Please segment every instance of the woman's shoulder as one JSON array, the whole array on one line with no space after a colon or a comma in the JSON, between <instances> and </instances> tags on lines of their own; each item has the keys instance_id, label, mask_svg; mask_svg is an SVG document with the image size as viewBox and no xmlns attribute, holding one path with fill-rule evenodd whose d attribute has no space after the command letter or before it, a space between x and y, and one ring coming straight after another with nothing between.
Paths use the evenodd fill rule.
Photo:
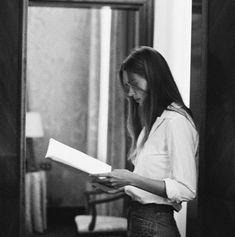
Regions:
<instances>
[{"instance_id":1,"label":"woman's shoulder","mask_svg":"<svg viewBox=\"0 0 235 237\"><path fill-rule=\"evenodd\" d=\"M181 124L184 125L189 125L193 127L196 131L196 127L192 118L182 107L172 107L165 110L165 117L169 124L170 123L176 124L176 126Z\"/></svg>"},{"instance_id":2,"label":"woman's shoulder","mask_svg":"<svg viewBox=\"0 0 235 237\"><path fill-rule=\"evenodd\" d=\"M166 118L169 119L181 118L184 116L182 114L178 112L173 110L168 110L168 109L164 111L165 115Z\"/></svg>"},{"instance_id":3,"label":"woman's shoulder","mask_svg":"<svg viewBox=\"0 0 235 237\"><path fill-rule=\"evenodd\" d=\"M165 112L165 117L164 115L165 122L167 127L181 127L182 125L186 126L190 125L190 124L186 117L183 115L179 113L174 111L169 111L169 110Z\"/></svg>"}]
</instances>

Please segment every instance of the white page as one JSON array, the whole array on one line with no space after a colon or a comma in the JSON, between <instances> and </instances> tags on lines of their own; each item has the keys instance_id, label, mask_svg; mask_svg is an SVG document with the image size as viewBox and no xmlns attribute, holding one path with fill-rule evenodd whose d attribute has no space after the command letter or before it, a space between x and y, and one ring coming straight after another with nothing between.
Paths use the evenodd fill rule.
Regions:
<instances>
[{"instance_id":1,"label":"white page","mask_svg":"<svg viewBox=\"0 0 235 237\"><path fill-rule=\"evenodd\" d=\"M71 147L59 142L52 138L50 138L48 147L47 152L45 158L49 158L51 159L70 166L78 169L89 174L94 174L110 172L111 170L111 166L84 153Z\"/></svg>"}]
</instances>

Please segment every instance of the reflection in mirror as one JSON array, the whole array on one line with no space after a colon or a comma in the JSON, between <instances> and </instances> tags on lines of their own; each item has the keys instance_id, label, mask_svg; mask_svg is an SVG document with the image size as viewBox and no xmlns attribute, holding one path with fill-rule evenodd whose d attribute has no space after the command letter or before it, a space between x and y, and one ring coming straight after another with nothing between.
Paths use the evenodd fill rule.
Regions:
<instances>
[{"instance_id":1,"label":"reflection in mirror","mask_svg":"<svg viewBox=\"0 0 235 237\"><path fill-rule=\"evenodd\" d=\"M44 159L49 139L52 137L68 145L107 162L114 168L124 168L126 151L125 144L125 103L117 76L118 69L121 62L132 48L138 45L136 26L137 12L128 10L115 10L108 8L96 9L49 7L29 7L28 12L27 53L27 112L34 112L38 121L40 120L43 133L33 137L27 136L27 163L26 188L28 193L26 203L26 222L28 230L42 232L47 228L46 214L48 206L48 211L58 207L75 208L80 208L84 207L83 193L87 188L87 182L82 173L74 172L56 163L45 163ZM121 209L121 203L117 203L115 209L111 206L102 207L99 212L120 215ZM35 202L42 206L29 205L31 199L42 199Z\"/></svg>"}]
</instances>

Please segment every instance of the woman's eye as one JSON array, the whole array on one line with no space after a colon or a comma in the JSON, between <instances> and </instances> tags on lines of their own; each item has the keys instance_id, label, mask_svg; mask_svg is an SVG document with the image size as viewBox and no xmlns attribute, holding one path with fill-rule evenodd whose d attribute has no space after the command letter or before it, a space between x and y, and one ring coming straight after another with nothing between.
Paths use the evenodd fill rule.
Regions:
<instances>
[{"instance_id":1,"label":"woman's eye","mask_svg":"<svg viewBox=\"0 0 235 237\"><path fill-rule=\"evenodd\" d=\"M124 86L125 91L127 91L128 92L130 88L130 85L125 83L123 86Z\"/></svg>"},{"instance_id":2,"label":"woman's eye","mask_svg":"<svg viewBox=\"0 0 235 237\"><path fill-rule=\"evenodd\" d=\"M129 82L131 86L137 87L135 86L137 86L137 82L133 80L134 81L131 81Z\"/></svg>"}]
</instances>

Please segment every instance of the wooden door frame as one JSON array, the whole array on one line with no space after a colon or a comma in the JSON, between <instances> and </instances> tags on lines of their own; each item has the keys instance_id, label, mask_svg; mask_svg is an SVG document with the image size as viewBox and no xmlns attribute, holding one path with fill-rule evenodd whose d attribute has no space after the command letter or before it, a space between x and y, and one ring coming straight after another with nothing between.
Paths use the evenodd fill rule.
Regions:
<instances>
[{"instance_id":1,"label":"wooden door frame","mask_svg":"<svg viewBox=\"0 0 235 237\"><path fill-rule=\"evenodd\" d=\"M19 100L18 102L20 111L18 119L18 127L17 134L19 137L18 142L19 148L17 156L20 158L20 197L19 204L20 202L19 231L19 237L25 237L25 224L24 220L25 216L24 190L25 170L25 155L26 151L25 138L25 124L26 102L26 70L27 48L27 10L29 6L52 7L71 7L90 8L94 7L96 8L100 8L105 5L105 6L109 6L113 9L119 9L132 10L139 11L139 22L141 22L139 30L139 37L140 45L144 45L153 46L153 33L154 11L154 0L101 0L103 1L95 0L88 0L84 1L80 0L23 0L21 12L22 16L21 15L22 22L21 33L20 38L21 36L20 44L22 47L21 53L20 68L19 76L18 80L20 81L19 96Z\"/></svg>"}]
</instances>

